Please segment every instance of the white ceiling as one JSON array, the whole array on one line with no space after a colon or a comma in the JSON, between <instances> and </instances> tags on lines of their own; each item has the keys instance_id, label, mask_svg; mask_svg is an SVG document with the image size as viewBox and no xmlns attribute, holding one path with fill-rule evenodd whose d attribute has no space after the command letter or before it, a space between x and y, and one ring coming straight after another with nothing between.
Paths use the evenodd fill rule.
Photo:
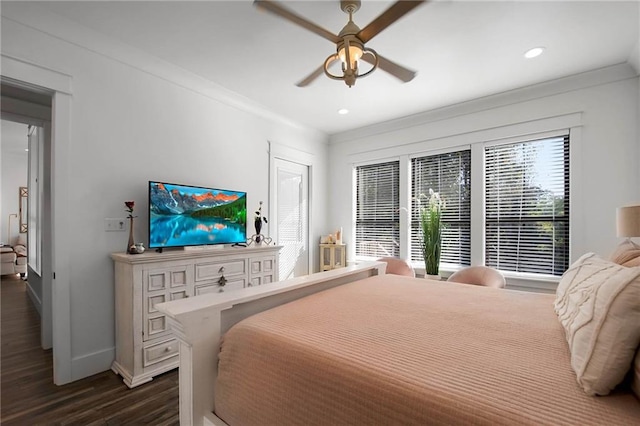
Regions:
<instances>
[{"instance_id":1,"label":"white ceiling","mask_svg":"<svg viewBox=\"0 0 640 426\"><path fill-rule=\"evenodd\" d=\"M405 84L380 70L358 81L353 88L322 76L305 89L294 85L321 64L336 49L330 42L278 17L255 8L250 1L42 2L41 6L91 29L145 51L208 79L290 119L331 134L464 101L627 61L634 50L638 49L640 19L639 2L513 1L442 1L425 3L371 40L367 45L385 57L419 72L415 80ZM346 22L346 15L339 9L338 1L287 1L285 6L337 34ZM362 28L388 7L392 1L364 1L353 20ZM545 54L536 59L525 59L522 53L534 46L546 46ZM339 108L349 108L350 114L343 116L336 114Z\"/></svg>"}]
</instances>

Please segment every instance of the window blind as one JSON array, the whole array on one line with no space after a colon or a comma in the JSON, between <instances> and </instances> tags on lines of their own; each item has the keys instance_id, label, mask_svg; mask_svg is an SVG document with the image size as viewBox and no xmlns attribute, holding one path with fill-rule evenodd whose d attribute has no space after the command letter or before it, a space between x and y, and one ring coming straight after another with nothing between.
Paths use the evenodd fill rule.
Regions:
<instances>
[{"instance_id":1,"label":"window blind","mask_svg":"<svg viewBox=\"0 0 640 426\"><path fill-rule=\"evenodd\" d=\"M470 265L470 225L471 195L471 150L466 150L415 158L411 160L412 211L411 228L411 260L423 262L419 216L419 203L428 203L429 189L439 193L446 203L442 216L441 264L463 265Z\"/></svg>"},{"instance_id":2,"label":"window blind","mask_svg":"<svg viewBox=\"0 0 640 426\"><path fill-rule=\"evenodd\" d=\"M399 161L388 162L356 167L356 252L357 256L383 257L388 256L399 257Z\"/></svg>"},{"instance_id":3,"label":"window blind","mask_svg":"<svg viewBox=\"0 0 640 426\"><path fill-rule=\"evenodd\" d=\"M485 264L500 270L561 276L569 266L569 136L560 137L494 146L485 148L485 217L486 221Z\"/></svg>"}]
</instances>

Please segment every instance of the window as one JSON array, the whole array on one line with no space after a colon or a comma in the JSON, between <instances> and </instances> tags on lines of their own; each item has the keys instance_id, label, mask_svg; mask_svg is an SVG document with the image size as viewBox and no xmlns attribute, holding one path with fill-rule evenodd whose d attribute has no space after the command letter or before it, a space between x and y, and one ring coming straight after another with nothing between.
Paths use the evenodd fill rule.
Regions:
<instances>
[{"instance_id":1,"label":"window","mask_svg":"<svg viewBox=\"0 0 640 426\"><path fill-rule=\"evenodd\" d=\"M400 237L399 220L399 161L381 163L356 167L356 255L370 257L399 256L399 241Z\"/></svg>"},{"instance_id":2,"label":"window","mask_svg":"<svg viewBox=\"0 0 640 426\"><path fill-rule=\"evenodd\" d=\"M560 276L568 268L569 258L569 140L568 136L486 147L485 156L485 264L500 270Z\"/></svg>"},{"instance_id":3,"label":"window","mask_svg":"<svg viewBox=\"0 0 640 426\"><path fill-rule=\"evenodd\" d=\"M423 262L423 258L420 246L421 239L419 222L418 201L422 193L428 198L430 188L439 193L446 203L442 216L443 229L441 248L441 264L447 264L463 266L470 265L470 244L471 236L470 221L471 199L471 150L466 150L416 158L411 160L412 203L411 238L411 260Z\"/></svg>"},{"instance_id":4,"label":"window","mask_svg":"<svg viewBox=\"0 0 640 426\"><path fill-rule=\"evenodd\" d=\"M510 140L480 141L449 151L417 156L407 152L394 161L355 167L357 181L355 254L360 259L388 256L410 259L420 268L423 264L420 242L419 214L416 200L423 194L428 195L430 189L440 193L447 203L442 219L444 225L441 252L441 268L445 273L473 264L483 264L504 271L520 275L520 285L529 286L528 279L555 281L549 277L562 275L569 268L570 142L569 129L558 133L546 133L542 136ZM430 143L424 142L422 150L428 149Z\"/></svg>"}]
</instances>

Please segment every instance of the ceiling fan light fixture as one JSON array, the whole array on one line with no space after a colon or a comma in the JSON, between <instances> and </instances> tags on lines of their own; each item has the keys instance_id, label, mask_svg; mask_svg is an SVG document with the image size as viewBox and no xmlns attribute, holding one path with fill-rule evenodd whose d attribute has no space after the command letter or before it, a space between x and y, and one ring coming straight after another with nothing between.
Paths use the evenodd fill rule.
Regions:
<instances>
[{"instance_id":1,"label":"ceiling fan light fixture","mask_svg":"<svg viewBox=\"0 0 640 426\"><path fill-rule=\"evenodd\" d=\"M350 66L353 70L357 68L357 61L359 61L363 54L363 50L362 46L355 43L350 43L348 49L350 62ZM343 64L347 64L346 52L346 48L343 44L338 51L338 56Z\"/></svg>"},{"instance_id":2,"label":"ceiling fan light fixture","mask_svg":"<svg viewBox=\"0 0 640 426\"><path fill-rule=\"evenodd\" d=\"M344 40L346 41L338 46L338 53L329 56L325 61L323 68L325 75L332 79L339 80L343 80L347 86L352 87L355 83L357 79L368 75L378 67L378 54L372 49L366 48L360 43L350 44L348 40ZM375 59L372 61L367 61L373 66L366 72L360 75L358 67L358 61L365 53L371 56ZM339 60L342 62L342 75L335 75L330 72L328 68L333 62ZM345 57L345 61L341 60L340 56L341 50ZM357 49L352 49L353 46ZM353 52L353 58L351 52Z\"/></svg>"},{"instance_id":3,"label":"ceiling fan light fixture","mask_svg":"<svg viewBox=\"0 0 640 426\"><path fill-rule=\"evenodd\" d=\"M347 86L352 87L358 78L368 75L379 67L406 83L412 80L416 73L378 55L373 49L365 48L365 44L396 21L427 0L397 0L361 30L353 21L353 15L361 6L361 0L340 0L340 9L349 16L347 23L337 35L321 27L315 23L295 13L276 0L254 0L254 5L289 21L322 37L335 44L336 52L328 57L323 64L302 80L295 84L299 87L306 87L322 73L332 79L344 81ZM342 75L331 74L328 67L339 60L342 64ZM360 60L371 65L370 69L362 74L358 71Z\"/></svg>"}]
</instances>

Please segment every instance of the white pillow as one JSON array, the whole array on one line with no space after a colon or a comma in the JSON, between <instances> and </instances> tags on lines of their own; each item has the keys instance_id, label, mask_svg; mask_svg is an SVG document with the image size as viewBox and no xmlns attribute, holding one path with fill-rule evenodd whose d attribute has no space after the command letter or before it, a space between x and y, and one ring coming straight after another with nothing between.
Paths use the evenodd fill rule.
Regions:
<instances>
[{"instance_id":1,"label":"white pillow","mask_svg":"<svg viewBox=\"0 0 640 426\"><path fill-rule=\"evenodd\" d=\"M591 252L582 256L566 271L558 285L555 302L555 310L565 330L571 354L571 364L577 376L577 381L588 395L606 395L623 380L631 365L636 349L640 342L640 267L624 267L602 259Z\"/></svg>"}]
</instances>

